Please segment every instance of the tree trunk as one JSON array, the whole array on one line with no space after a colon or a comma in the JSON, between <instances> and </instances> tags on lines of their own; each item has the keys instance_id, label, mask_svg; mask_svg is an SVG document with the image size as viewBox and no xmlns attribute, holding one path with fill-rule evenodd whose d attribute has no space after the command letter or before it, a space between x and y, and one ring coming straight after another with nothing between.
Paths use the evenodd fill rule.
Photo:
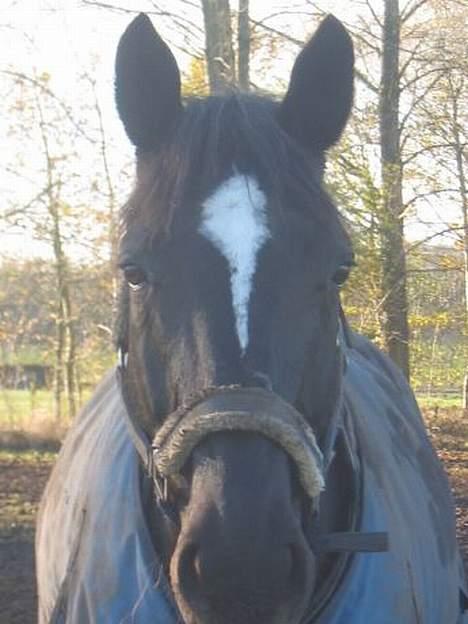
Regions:
<instances>
[{"instance_id":1,"label":"tree trunk","mask_svg":"<svg viewBox=\"0 0 468 624\"><path fill-rule=\"evenodd\" d=\"M205 50L210 90L211 94L219 94L224 92L235 84L235 60L232 39L231 14L228 0L202 0L205 30Z\"/></svg>"},{"instance_id":2,"label":"tree trunk","mask_svg":"<svg viewBox=\"0 0 468 624\"><path fill-rule=\"evenodd\" d=\"M62 416L62 404L63 382L63 357L65 338L65 330L62 318L61 303L60 301L58 308L56 323L55 362L54 360L53 379L53 408L54 418L57 423L60 423Z\"/></svg>"},{"instance_id":3,"label":"tree trunk","mask_svg":"<svg viewBox=\"0 0 468 624\"><path fill-rule=\"evenodd\" d=\"M57 284L57 325L54 376L54 412L57 422L62 418L61 401L63 387L65 386L67 397L69 417L73 417L76 411L75 392L75 372L76 344L74 332L68 265L63 246L60 205L61 180L56 178L55 163L50 151L47 130L39 97L35 98L40 121L41 136L46 164L47 189L46 187L47 208L51 221L51 237L54 255ZM63 362L66 354L65 368Z\"/></svg>"},{"instance_id":4,"label":"tree trunk","mask_svg":"<svg viewBox=\"0 0 468 624\"><path fill-rule=\"evenodd\" d=\"M468 186L464 164L464 149L463 140L461 134L461 123L459 117L459 101L461 100L463 91L461 88L457 90L454 85L450 73L448 79L449 93L451 109L451 128L457 168L457 177L461 203L463 228L462 235L463 260L464 300L464 336L466 341L468 335ZM462 399L462 407L466 412L468 409L468 368L466 368L464 377Z\"/></svg>"},{"instance_id":5,"label":"tree trunk","mask_svg":"<svg viewBox=\"0 0 468 624\"><path fill-rule=\"evenodd\" d=\"M404 246L402 184L402 169L400 147L399 116L399 61L400 27L399 4L398 0L385 0L385 9L383 31L382 70L379 97L382 191L382 211L380 229L382 258L383 322L383 334L386 347L391 358L400 367L407 378L409 378L409 337L405 250Z\"/></svg>"},{"instance_id":6,"label":"tree trunk","mask_svg":"<svg viewBox=\"0 0 468 624\"><path fill-rule=\"evenodd\" d=\"M63 291L66 325L67 345L65 367L65 375L66 391L68 407L68 414L69 418L73 418L76 414L76 349L75 324L72 313L71 304L71 298L67 282Z\"/></svg>"},{"instance_id":7,"label":"tree trunk","mask_svg":"<svg viewBox=\"0 0 468 624\"><path fill-rule=\"evenodd\" d=\"M108 158L108 144L103 119L102 111L96 90L96 84L94 80L90 78L90 83L92 87L94 96L94 104L99 126L99 145L104 174L105 186L107 187L106 200L108 211L108 239L110 250L109 264L112 277L112 321L111 326L114 326L115 316L117 312L118 302L118 274L117 267L118 263L119 233L117 201Z\"/></svg>"},{"instance_id":8,"label":"tree trunk","mask_svg":"<svg viewBox=\"0 0 468 624\"><path fill-rule=\"evenodd\" d=\"M248 91L250 87L249 67L250 51L250 34L249 11L249 0L239 0L238 29L238 79L239 87L244 91Z\"/></svg>"},{"instance_id":9,"label":"tree trunk","mask_svg":"<svg viewBox=\"0 0 468 624\"><path fill-rule=\"evenodd\" d=\"M65 387L68 407L68 416L73 417L76 412L76 402L75 398L76 390L75 378L76 356L76 344L71 299L68 276L68 267L62 244L59 210L55 198L50 198L49 210L53 223L53 228L52 232L57 282L58 313L57 324L56 370L57 380L54 397L56 406L56 415L59 420L61 416L60 400L63 386Z\"/></svg>"}]
</instances>

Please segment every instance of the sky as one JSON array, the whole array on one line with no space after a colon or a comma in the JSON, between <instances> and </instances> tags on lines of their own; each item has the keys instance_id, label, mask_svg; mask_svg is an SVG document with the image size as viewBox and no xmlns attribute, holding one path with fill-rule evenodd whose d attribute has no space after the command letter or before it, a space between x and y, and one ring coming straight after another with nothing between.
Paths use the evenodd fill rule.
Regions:
<instances>
[{"instance_id":1,"label":"sky","mask_svg":"<svg viewBox=\"0 0 468 624\"><path fill-rule=\"evenodd\" d=\"M50 75L50 87L59 97L79 104L82 96L77 88L77 76L91 66L99 100L103 110L107 133L111 134L117 147L115 154L123 160L130 160L132 151L114 109L113 98L113 71L115 50L118 39L129 21L128 15L109 13L90 7L83 7L79 1L69 0L39 0L11 2L0 0L0 19L2 42L0 49L0 68L11 67L28 75L45 72ZM12 228L0 233L0 251L9 254L27 256L39 255L51 258L50 245L39 241L27 231ZM5 191L26 204L34 190L25 181ZM28 152L22 156L27 166L34 167L34 161L40 158L28 147ZM9 137L9 151L22 149L17 137ZM0 120L0 129L7 123L3 115ZM0 173L0 192L5 192ZM84 162L91 157L85 151L83 155ZM84 250L74 250L79 256ZM8 131L2 131L2 137L6 136Z\"/></svg>"},{"instance_id":2,"label":"sky","mask_svg":"<svg viewBox=\"0 0 468 624\"><path fill-rule=\"evenodd\" d=\"M115 148L115 171L119 170L132 159L132 151L115 112L113 96L113 70L116 45L120 36L133 16L125 12L110 11L90 6L79 0L0 0L0 31L2 42L0 49L0 69L13 68L29 75L34 71L39 74L44 71L50 75L50 87L60 96L79 105L81 96L76 77L85 70L91 68L108 135L112 137ZM281 29L298 38L303 38L315 28L316 20L309 16L297 16L297 10L305 4L302 0L281 1L277 0L251 0L251 16L256 20L270 14L281 13L281 17L272 18L268 23L273 26L281 24ZM163 18L153 18L153 22L160 33L170 44L182 70L189 68L190 57L182 51L188 45L184 38L184 28ZM47 245L42 245L20 230L0 233L0 253L17 253L19 248L24 255L47 254ZM274 60L274 72L265 72L253 77L257 84L268 84L268 79L286 82L296 51L284 47ZM25 202L33 191L26 180L19 186L3 179L0 172L0 194L11 200L13 195ZM332 11L343 20L353 20L351 2L340 0L322 0L319 4L323 9ZM0 130L5 153L22 150L17 138L8 137L8 121L3 113L0 117ZM151 4L150 0L108 0L114 4L143 10ZM409 238L419 238L428 232L417 220L405 228ZM419 216L427 221L438 220L437 208L425 207ZM188 8L188 13L180 15L181 19L201 20L200 11ZM34 153L23 154L26 165L34 163ZM82 159L84 163L92 157L84 150ZM203 41L201 34L197 48L201 54ZM175 7L176 1L166 5ZM443 221L447 215L439 215Z\"/></svg>"},{"instance_id":3,"label":"sky","mask_svg":"<svg viewBox=\"0 0 468 624\"><path fill-rule=\"evenodd\" d=\"M124 162L132 160L132 151L116 113L114 104L113 75L115 51L119 38L134 15L127 12L111 11L87 5L79 0L0 0L0 30L2 41L0 48L0 69L13 68L28 75L46 72L50 77L50 87L60 97L67 101L79 102L81 95L77 86L76 76L92 67L92 72L108 135L113 137L115 160L114 169L119 170ZM9 229L0 232L0 252L8 254L37 255L50 256L49 244L39 242L23 229ZM170 45L182 71L187 70L192 59L184 51L187 46L182 28L173 26L170 20L153 16L153 22L158 31ZM259 20L267 13L286 10L283 22L292 34L305 37L303 25L288 12L294 10L295 0L288 2L251 0L251 14ZM20 183L2 180L0 173L0 194L7 195L14 201L27 203L35 190L24 180ZM21 151L24 147L17 137L4 140L8 133L8 115L0 115L0 131L6 148L4 153ZM120 2L121 6L130 6L135 10L144 10L152 3L148 0ZM185 18L197 22L201 29L201 12L190 8L186 14L181 11L181 19ZM293 60L293 54L283 50L281 62L285 75ZM31 165L35 158L28 147L29 152L21 158ZM201 31L196 51L202 54L203 38ZM166 4L172 7L180 4L176 1ZM91 157L85 152L82 159L86 160ZM114 0L112 4L119 5L119 0ZM314 23L310 20L310 31ZM126 199L123 193L121 203Z\"/></svg>"}]
</instances>

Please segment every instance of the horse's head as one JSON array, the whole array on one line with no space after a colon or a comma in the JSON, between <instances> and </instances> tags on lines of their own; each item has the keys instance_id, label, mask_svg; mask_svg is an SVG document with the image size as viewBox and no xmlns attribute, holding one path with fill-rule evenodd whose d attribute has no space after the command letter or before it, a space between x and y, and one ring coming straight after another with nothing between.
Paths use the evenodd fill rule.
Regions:
<instances>
[{"instance_id":1,"label":"horse's head","mask_svg":"<svg viewBox=\"0 0 468 624\"><path fill-rule=\"evenodd\" d=\"M328 16L297 58L286 97L279 103L252 96L235 94L181 102L180 77L175 60L146 17L136 18L122 37L116 58L116 103L128 135L137 149L137 185L124 211L120 263L127 285L124 290L125 323L121 324L120 346L128 355L124 379L134 416L151 437L167 424L166 418L195 397L201 423L207 410L223 415L244 410L263 425L256 427L225 426L198 436L180 467L177 479L168 479L169 495L181 525L168 555L171 582L179 608L187 624L300 622L314 589L317 564L306 530L310 509L294 455L282 441L283 429L269 436L268 413L299 412L312 427L319 443L323 445L339 396L341 361L336 339L339 331L339 288L351 263L351 249L334 207L321 186L325 150L340 138L352 101L353 50L349 37L337 19Z\"/></svg>"}]
</instances>

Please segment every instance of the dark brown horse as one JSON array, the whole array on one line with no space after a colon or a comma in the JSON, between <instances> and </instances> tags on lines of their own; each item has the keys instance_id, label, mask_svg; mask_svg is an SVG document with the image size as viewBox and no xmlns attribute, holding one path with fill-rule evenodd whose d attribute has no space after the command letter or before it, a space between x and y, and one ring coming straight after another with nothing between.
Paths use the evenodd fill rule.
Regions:
<instances>
[{"instance_id":1,"label":"dark brown horse","mask_svg":"<svg viewBox=\"0 0 468 624\"><path fill-rule=\"evenodd\" d=\"M395 368L367 342L351 334L340 312L339 291L354 261L351 246L334 205L321 186L326 150L339 139L349 114L353 95L353 45L338 20L328 16L296 59L286 97L280 103L239 93L182 101L179 70L173 56L144 15L134 19L119 43L116 66L116 97L119 113L137 156L137 184L124 210L120 262L124 278L118 340L120 367L106 379L68 438L44 499L38 539L41 621L92 622L175 622L180 615L186 624L297 624L307 622L369 624L454 624L461 622L459 562L449 490L407 386Z\"/></svg>"}]
</instances>

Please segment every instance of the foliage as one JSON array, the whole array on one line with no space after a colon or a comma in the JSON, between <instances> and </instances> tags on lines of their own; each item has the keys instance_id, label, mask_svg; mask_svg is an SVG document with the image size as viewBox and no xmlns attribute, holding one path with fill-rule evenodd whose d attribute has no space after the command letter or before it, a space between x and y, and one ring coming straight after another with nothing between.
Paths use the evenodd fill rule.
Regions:
<instances>
[{"instance_id":1,"label":"foliage","mask_svg":"<svg viewBox=\"0 0 468 624\"><path fill-rule=\"evenodd\" d=\"M0 265L0 331L3 337L0 343L0 365L53 364L53 352L55 336L53 295L55 287L53 269L48 261L34 260L10 260ZM82 396L86 389L95 384L103 374L116 361L112 341L112 283L109 264L72 265L70 287L75 303L75 327L79 347L76 362L78 386L78 400L82 403ZM43 415L52 410L52 404L39 392L35 395L24 395L22 402L11 405L6 389L0 399L0 416L8 417L13 425L16 413L22 419L25 413ZM66 414L64 399L62 412Z\"/></svg>"},{"instance_id":2,"label":"foliage","mask_svg":"<svg viewBox=\"0 0 468 624\"><path fill-rule=\"evenodd\" d=\"M189 71L185 73L182 89L182 93L183 97L202 96L208 95L208 86L206 70L206 63L203 59L195 58L190 62Z\"/></svg>"}]
</instances>

